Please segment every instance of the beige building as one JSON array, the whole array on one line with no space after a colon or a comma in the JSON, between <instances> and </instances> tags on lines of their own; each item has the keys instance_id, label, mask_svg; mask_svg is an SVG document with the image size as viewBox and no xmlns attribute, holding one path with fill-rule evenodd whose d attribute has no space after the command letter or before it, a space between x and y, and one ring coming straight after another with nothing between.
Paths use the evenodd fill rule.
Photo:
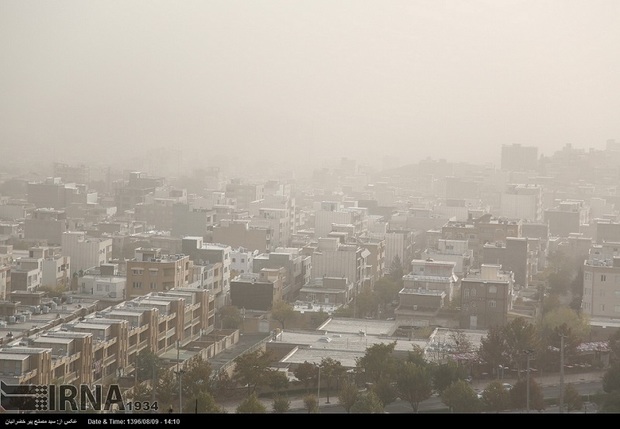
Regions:
<instances>
[{"instance_id":1,"label":"beige building","mask_svg":"<svg viewBox=\"0 0 620 429\"><path fill-rule=\"evenodd\" d=\"M126 273L127 279L127 287L126 296L129 298L145 295L152 292L161 292L181 287L187 286L190 282L191 264L189 256L180 254L172 255L162 255L160 249L154 248L139 248L135 250L135 258L127 263Z\"/></svg>"}]
</instances>

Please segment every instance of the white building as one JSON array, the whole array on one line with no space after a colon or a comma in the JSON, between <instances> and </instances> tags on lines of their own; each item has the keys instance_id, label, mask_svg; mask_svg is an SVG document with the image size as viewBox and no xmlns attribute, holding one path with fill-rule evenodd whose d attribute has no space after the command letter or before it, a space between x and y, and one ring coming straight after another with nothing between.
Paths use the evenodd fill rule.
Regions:
<instances>
[{"instance_id":1,"label":"white building","mask_svg":"<svg viewBox=\"0 0 620 429\"><path fill-rule=\"evenodd\" d=\"M62 238L62 251L63 255L70 257L72 273L86 270L97 267L110 261L112 253L112 239L97 238L87 237L85 232L82 231L64 232Z\"/></svg>"},{"instance_id":2,"label":"white building","mask_svg":"<svg viewBox=\"0 0 620 429\"><path fill-rule=\"evenodd\" d=\"M537 222L543 219L543 209L542 188L540 185L518 184L512 184L507 186L506 191L501 194L501 216L511 219L521 219L533 222Z\"/></svg>"}]
</instances>

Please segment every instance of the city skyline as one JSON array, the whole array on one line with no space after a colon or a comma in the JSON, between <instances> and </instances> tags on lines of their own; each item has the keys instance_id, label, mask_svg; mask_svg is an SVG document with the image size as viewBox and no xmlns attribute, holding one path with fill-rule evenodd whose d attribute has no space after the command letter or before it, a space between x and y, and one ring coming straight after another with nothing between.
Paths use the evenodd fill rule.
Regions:
<instances>
[{"instance_id":1,"label":"city skyline","mask_svg":"<svg viewBox=\"0 0 620 429\"><path fill-rule=\"evenodd\" d=\"M5 62L0 74L0 146L5 161L12 162L23 158L49 161L114 163L147 156L171 163L169 153L183 152L175 162L182 169L233 162L242 170L261 163L296 168L346 157L374 163L386 157L401 166L429 158L499 166L502 145L538 146L539 154L550 155L570 143L575 148L604 148L605 140L618 138L617 113L620 109L620 86L615 84L620 55L612 46L620 32L615 20L620 4L607 0L574 2L514 0L420 1L371 2L343 1L184 2L144 1L95 3L66 0L58 2L0 2L0 52Z\"/></svg>"}]
</instances>

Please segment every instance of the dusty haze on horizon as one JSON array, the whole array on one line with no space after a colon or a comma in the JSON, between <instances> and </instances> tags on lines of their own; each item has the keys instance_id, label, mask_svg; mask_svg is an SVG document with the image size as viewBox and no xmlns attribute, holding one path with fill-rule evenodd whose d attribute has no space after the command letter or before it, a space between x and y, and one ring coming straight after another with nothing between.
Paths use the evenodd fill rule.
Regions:
<instances>
[{"instance_id":1,"label":"dusty haze on horizon","mask_svg":"<svg viewBox=\"0 0 620 429\"><path fill-rule=\"evenodd\" d=\"M195 167L230 162L252 167L264 160L301 166L343 157L380 164L388 156L399 166L428 158L499 165L501 145L515 143L539 147L539 154L550 155L567 144L580 148L604 148L606 139L620 138L620 2L616 0L549 1L539 0L402 0L380 1L347 0L171 1L16 1L0 0L0 165L23 157L60 162L109 162L150 157L151 161Z\"/></svg>"}]
</instances>

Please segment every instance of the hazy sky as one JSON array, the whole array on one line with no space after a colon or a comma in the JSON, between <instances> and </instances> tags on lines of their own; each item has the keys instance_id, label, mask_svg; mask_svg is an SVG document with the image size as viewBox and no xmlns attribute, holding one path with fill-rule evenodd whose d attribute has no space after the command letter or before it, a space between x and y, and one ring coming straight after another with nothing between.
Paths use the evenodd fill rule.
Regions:
<instances>
[{"instance_id":1,"label":"hazy sky","mask_svg":"<svg viewBox=\"0 0 620 429\"><path fill-rule=\"evenodd\" d=\"M250 162L271 157L278 161L349 157L365 160L396 156L401 164L427 158L499 164L501 144L538 145L540 153L551 154L568 143L581 148L603 148L607 139L620 137L620 0L305 0L183 1L89 0L0 1L0 163L31 147L31 155L57 160L131 158L141 153L183 152L183 161L212 163L219 156Z\"/></svg>"}]
</instances>

